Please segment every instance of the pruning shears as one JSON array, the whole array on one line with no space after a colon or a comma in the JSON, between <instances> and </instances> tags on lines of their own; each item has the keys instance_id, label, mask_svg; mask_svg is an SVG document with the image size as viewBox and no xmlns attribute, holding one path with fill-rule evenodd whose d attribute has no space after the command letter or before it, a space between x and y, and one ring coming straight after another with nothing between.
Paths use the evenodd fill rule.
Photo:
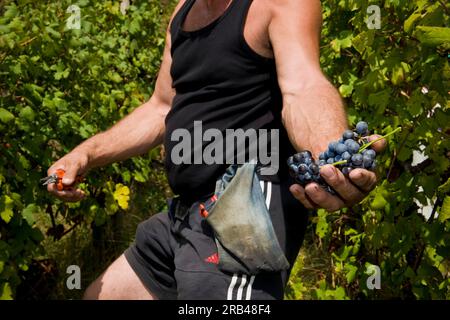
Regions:
<instances>
[{"instance_id":1,"label":"pruning shears","mask_svg":"<svg viewBox=\"0 0 450 320\"><path fill-rule=\"evenodd\" d=\"M57 190L59 191L66 190L70 190L76 184L82 182L83 179L82 176L77 176L75 181L72 185L68 186L63 185L62 180L63 177L65 173L65 170L61 169L57 169L55 173L44 178L40 180L43 186L44 185L45 186L51 184L56 184Z\"/></svg>"}]
</instances>

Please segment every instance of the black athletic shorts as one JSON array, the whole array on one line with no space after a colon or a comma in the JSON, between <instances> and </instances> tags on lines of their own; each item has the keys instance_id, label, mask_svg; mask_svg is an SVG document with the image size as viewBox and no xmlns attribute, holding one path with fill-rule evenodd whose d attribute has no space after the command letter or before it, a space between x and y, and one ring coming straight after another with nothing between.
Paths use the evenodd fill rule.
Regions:
<instances>
[{"instance_id":1,"label":"black athletic shorts","mask_svg":"<svg viewBox=\"0 0 450 320\"><path fill-rule=\"evenodd\" d=\"M174 214L169 211L156 214L138 225L136 233L135 243L126 250L124 254L128 262L149 291L159 299L178 299L231 300L258 300L283 299L284 289L289 277L290 270L274 273L261 273L255 276L243 274L226 274L218 269L218 260L217 249L212 230L201 213L200 206L201 200L191 206L188 214L185 219L189 226L189 240L173 231ZM272 221L279 243L292 268L303 240L308 218L308 211L292 195L288 189L291 183L287 180L283 182L260 181L270 213Z\"/></svg>"}]
</instances>

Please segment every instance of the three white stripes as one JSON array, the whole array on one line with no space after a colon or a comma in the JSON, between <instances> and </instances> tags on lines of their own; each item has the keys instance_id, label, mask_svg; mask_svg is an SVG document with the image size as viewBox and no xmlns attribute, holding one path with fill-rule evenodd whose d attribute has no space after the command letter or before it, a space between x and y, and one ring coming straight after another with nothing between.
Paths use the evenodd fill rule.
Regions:
<instances>
[{"instance_id":1,"label":"three white stripes","mask_svg":"<svg viewBox=\"0 0 450 320\"><path fill-rule=\"evenodd\" d=\"M245 289L245 300L250 300L251 298L252 288L253 282L254 284L255 277L254 275L250 276L250 280L247 282L247 275L243 275L239 276L238 274L234 274L227 293L227 300L233 300L233 296L234 290L238 280L240 279L240 283L237 291L236 300L242 300L244 291ZM246 286L247 283L247 287Z\"/></svg>"},{"instance_id":2,"label":"three white stripes","mask_svg":"<svg viewBox=\"0 0 450 320\"><path fill-rule=\"evenodd\" d=\"M247 288L246 286L245 300L251 300L252 286L255 279L254 275L250 276L250 279L247 283L247 275L244 274L240 276L238 274L234 274L231 281L227 294L227 300L233 300L234 289L240 277L240 283L237 292L236 300L242 300L244 289L248 282ZM269 210L270 206L272 189L272 184L269 180L267 183L266 205ZM260 180L260 184L263 194L265 190L265 182Z\"/></svg>"}]
</instances>

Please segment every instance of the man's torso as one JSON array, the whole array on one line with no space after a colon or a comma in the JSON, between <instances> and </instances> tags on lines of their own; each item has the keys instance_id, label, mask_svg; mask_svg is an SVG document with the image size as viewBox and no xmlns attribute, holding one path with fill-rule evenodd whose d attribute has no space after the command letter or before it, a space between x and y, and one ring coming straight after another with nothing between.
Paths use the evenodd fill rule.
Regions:
<instances>
[{"instance_id":1,"label":"man's torso","mask_svg":"<svg viewBox=\"0 0 450 320\"><path fill-rule=\"evenodd\" d=\"M276 150L279 141L287 140L287 136L281 122L281 93L278 85L275 61L272 56L268 32L270 17L270 7L263 7L267 0L225 0L212 2L208 8L206 0L187 0L180 3L170 26L172 63L171 68L172 84L176 91L171 110L166 118L166 133L165 144L167 153L166 164L170 186L178 194L192 191L192 197L203 189L206 195L215 184L215 180L225 171L226 166L233 163L242 164L240 160L229 161L230 149L235 155L245 153L245 162L255 158L248 151L255 148L248 145L239 148L223 144L220 148L222 161L212 163L198 162L194 158L203 157L205 149L210 147L213 143L196 139L195 124L201 122L202 134L211 129L220 131L225 142L228 137L224 132L230 129L257 130L258 137L252 141L258 146L256 159L260 161L262 152L282 165L289 146L282 146L283 150ZM188 131L192 139L191 149L183 148L188 152L179 152L180 139L171 139L178 135L179 129ZM261 130L265 130L270 138L260 142L259 137ZM280 139L271 140L274 130L278 132ZM259 148L262 144L266 145L271 155ZM174 157L180 160L179 154L183 154L183 161L173 161Z\"/></svg>"}]
</instances>

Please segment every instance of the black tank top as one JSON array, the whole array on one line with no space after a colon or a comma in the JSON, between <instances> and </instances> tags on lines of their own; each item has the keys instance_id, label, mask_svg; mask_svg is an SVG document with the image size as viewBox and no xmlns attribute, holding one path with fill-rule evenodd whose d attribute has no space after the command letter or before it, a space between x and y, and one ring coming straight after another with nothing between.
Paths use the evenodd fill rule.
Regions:
<instances>
[{"instance_id":1,"label":"black tank top","mask_svg":"<svg viewBox=\"0 0 450 320\"><path fill-rule=\"evenodd\" d=\"M176 93L172 107L166 118L166 129L165 142L166 158L165 162L169 183L175 194L192 198L207 195L214 191L215 181L225 170L228 165L185 164L175 165L171 160L171 151L178 142L171 141L171 135L174 130L181 128L186 129L193 135L194 121L202 121L203 129L216 128L223 132L227 129L271 128L280 130L280 171L286 172L284 165L288 153L293 151L281 122L281 112L282 100L276 74L275 61L261 56L249 47L244 37L244 25L252 0L234 0L220 17L205 27L192 32L187 32L182 29L183 22L196 0L187 0L173 19L170 28L172 42L171 46L172 64L170 71ZM203 148L209 143L204 141Z\"/></svg>"}]
</instances>

